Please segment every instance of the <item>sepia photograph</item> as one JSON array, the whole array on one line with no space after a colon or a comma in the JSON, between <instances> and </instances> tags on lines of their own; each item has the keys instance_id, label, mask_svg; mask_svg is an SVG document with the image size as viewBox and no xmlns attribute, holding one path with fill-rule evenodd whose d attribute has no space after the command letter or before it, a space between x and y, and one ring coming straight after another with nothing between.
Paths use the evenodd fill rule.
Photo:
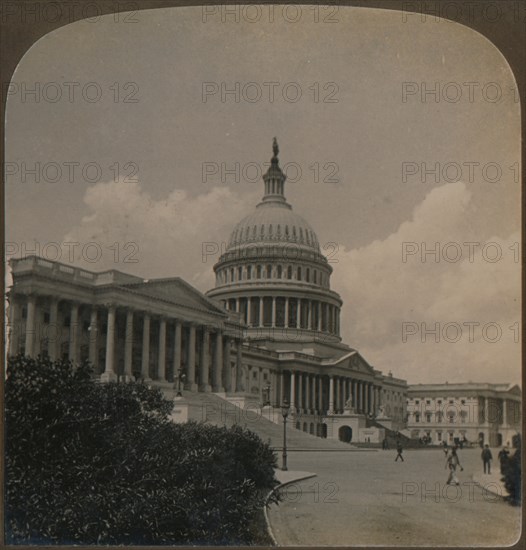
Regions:
<instances>
[{"instance_id":1,"label":"sepia photograph","mask_svg":"<svg viewBox=\"0 0 526 550\"><path fill-rule=\"evenodd\" d=\"M526 3L514 0L388 1L314 3L188 4L167 1L6 1L2 4L3 198L4 216L3 541L6 546L454 547L523 547L522 514L522 232L523 125L526 54Z\"/></svg>"}]
</instances>

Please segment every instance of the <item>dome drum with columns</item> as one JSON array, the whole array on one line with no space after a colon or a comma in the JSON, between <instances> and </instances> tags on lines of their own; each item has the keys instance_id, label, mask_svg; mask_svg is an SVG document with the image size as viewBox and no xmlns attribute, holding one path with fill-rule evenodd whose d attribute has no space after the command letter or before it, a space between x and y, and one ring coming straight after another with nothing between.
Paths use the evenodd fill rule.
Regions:
<instances>
[{"instance_id":1,"label":"dome drum with columns","mask_svg":"<svg viewBox=\"0 0 526 550\"><path fill-rule=\"evenodd\" d=\"M216 286L206 295L222 302L226 310L239 312L247 326L247 338L254 339L270 337L274 340L298 340L315 338L335 342L340 342L340 310L342 303L340 296L329 288L332 268L321 252L317 235L309 224L300 216L294 212L284 196L285 175L279 166L277 142L274 138L271 166L263 177L265 193L254 212L243 219L234 227L226 250L214 267Z\"/></svg>"}]
</instances>

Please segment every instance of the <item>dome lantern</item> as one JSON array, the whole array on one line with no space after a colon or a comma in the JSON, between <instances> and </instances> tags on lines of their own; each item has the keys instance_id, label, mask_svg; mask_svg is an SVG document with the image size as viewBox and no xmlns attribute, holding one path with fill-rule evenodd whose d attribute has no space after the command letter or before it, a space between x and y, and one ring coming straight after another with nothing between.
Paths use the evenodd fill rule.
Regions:
<instances>
[{"instance_id":1,"label":"dome lantern","mask_svg":"<svg viewBox=\"0 0 526 550\"><path fill-rule=\"evenodd\" d=\"M286 178L286 176L279 166L279 161L278 157L279 151L279 147L275 136L273 139L273 156L271 159L271 164L268 170L263 176L265 187L265 193L262 200L262 203L269 203L267 202L287 204L284 194L284 185Z\"/></svg>"}]
</instances>

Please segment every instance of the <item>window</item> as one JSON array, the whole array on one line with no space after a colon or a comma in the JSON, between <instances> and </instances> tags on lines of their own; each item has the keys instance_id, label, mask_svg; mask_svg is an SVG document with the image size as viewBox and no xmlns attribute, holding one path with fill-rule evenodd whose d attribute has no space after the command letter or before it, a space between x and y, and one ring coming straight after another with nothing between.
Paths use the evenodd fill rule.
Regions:
<instances>
[{"instance_id":1,"label":"window","mask_svg":"<svg viewBox=\"0 0 526 550\"><path fill-rule=\"evenodd\" d=\"M259 280L261 277L262 269L261 265L258 265L256 271L256 275Z\"/></svg>"},{"instance_id":2,"label":"window","mask_svg":"<svg viewBox=\"0 0 526 550\"><path fill-rule=\"evenodd\" d=\"M280 266L277 266L277 278L282 278L282 266L278 265Z\"/></svg>"},{"instance_id":3,"label":"window","mask_svg":"<svg viewBox=\"0 0 526 550\"><path fill-rule=\"evenodd\" d=\"M252 266L247 266L247 280L250 280L252 277Z\"/></svg>"},{"instance_id":4,"label":"window","mask_svg":"<svg viewBox=\"0 0 526 550\"><path fill-rule=\"evenodd\" d=\"M429 405L431 404L431 401L430 400L426 400L426 404Z\"/></svg>"},{"instance_id":5,"label":"window","mask_svg":"<svg viewBox=\"0 0 526 550\"><path fill-rule=\"evenodd\" d=\"M301 267L298 266L297 271L297 280L300 281L302 280Z\"/></svg>"},{"instance_id":6,"label":"window","mask_svg":"<svg viewBox=\"0 0 526 550\"><path fill-rule=\"evenodd\" d=\"M306 270L306 282L310 282L310 270L308 267Z\"/></svg>"},{"instance_id":7,"label":"window","mask_svg":"<svg viewBox=\"0 0 526 550\"><path fill-rule=\"evenodd\" d=\"M420 415L419 413L415 413L415 423L419 423L420 421Z\"/></svg>"},{"instance_id":8,"label":"window","mask_svg":"<svg viewBox=\"0 0 526 550\"><path fill-rule=\"evenodd\" d=\"M419 400L415 400L415 404L418 405L419 405L420 401Z\"/></svg>"},{"instance_id":9,"label":"window","mask_svg":"<svg viewBox=\"0 0 526 550\"><path fill-rule=\"evenodd\" d=\"M254 370L253 373L253 379L257 379L258 375L257 371Z\"/></svg>"},{"instance_id":10,"label":"window","mask_svg":"<svg viewBox=\"0 0 526 550\"><path fill-rule=\"evenodd\" d=\"M290 266L288 266L287 271L287 279L292 279L292 267Z\"/></svg>"},{"instance_id":11,"label":"window","mask_svg":"<svg viewBox=\"0 0 526 550\"><path fill-rule=\"evenodd\" d=\"M437 402L439 405L442 404L442 400L437 400Z\"/></svg>"},{"instance_id":12,"label":"window","mask_svg":"<svg viewBox=\"0 0 526 550\"><path fill-rule=\"evenodd\" d=\"M314 284L317 284L317 272L318 271L314 270L313 275L313 280Z\"/></svg>"},{"instance_id":13,"label":"window","mask_svg":"<svg viewBox=\"0 0 526 550\"><path fill-rule=\"evenodd\" d=\"M426 422L430 423L431 421L431 413L426 413Z\"/></svg>"},{"instance_id":14,"label":"window","mask_svg":"<svg viewBox=\"0 0 526 550\"><path fill-rule=\"evenodd\" d=\"M440 441L438 442L442 441L442 432L437 432L437 441Z\"/></svg>"},{"instance_id":15,"label":"window","mask_svg":"<svg viewBox=\"0 0 526 550\"><path fill-rule=\"evenodd\" d=\"M454 400L450 399L449 402L449 404L454 404Z\"/></svg>"},{"instance_id":16,"label":"window","mask_svg":"<svg viewBox=\"0 0 526 550\"><path fill-rule=\"evenodd\" d=\"M44 316L43 316L45 325L46 324L49 324L50 320L50 313L48 312L44 312Z\"/></svg>"},{"instance_id":17,"label":"window","mask_svg":"<svg viewBox=\"0 0 526 550\"><path fill-rule=\"evenodd\" d=\"M465 399L462 399L461 402L462 405L465 405L466 402Z\"/></svg>"},{"instance_id":18,"label":"window","mask_svg":"<svg viewBox=\"0 0 526 550\"><path fill-rule=\"evenodd\" d=\"M242 279L242 267L239 267L238 270L238 281L241 281Z\"/></svg>"},{"instance_id":19,"label":"window","mask_svg":"<svg viewBox=\"0 0 526 550\"><path fill-rule=\"evenodd\" d=\"M272 276L272 266L269 264L266 269L266 277L270 279Z\"/></svg>"}]
</instances>

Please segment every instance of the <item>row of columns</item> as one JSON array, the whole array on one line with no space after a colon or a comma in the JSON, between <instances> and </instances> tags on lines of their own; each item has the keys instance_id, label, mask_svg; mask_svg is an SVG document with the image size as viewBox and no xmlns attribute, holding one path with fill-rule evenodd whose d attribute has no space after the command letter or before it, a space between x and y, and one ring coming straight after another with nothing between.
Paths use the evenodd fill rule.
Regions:
<instances>
[{"instance_id":1,"label":"row of columns","mask_svg":"<svg viewBox=\"0 0 526 550\"><path fill-rule=\"evenodd\" d=\"M216 329L212 332L208 326L164 317L159 317L159 334L156 378L160 381L167 381L167 323L172 320L174 333L173 374L178 375L185 371L186 389L217 392L243 390L241 342L237 340L237 360L232 368L231 353L232 338L223 334L222 330ZM127 307L124 346L124 379L132 379L134 322L138 314L142 317L141 375L144 380L150 380L150 336L152 313L137 311ZM106 335L104 370L101 377L103 381L115 380L117 376L115 365L117 304L107 304ZM24 354L30 356L36 356L40 351L37 347L37 294L27 295L24 343ZM72 301L70 305L70 315L68 351L68 359L77 364L80 359L79 316L80 302ZM49 327L54 327L55 337L48 337L48 354L52 360L58 359L60 355L58 333L57 335L59 302L58 297L51 297L49 305ZM98 358L98 316L101 306L90 306L89 345L88 358L91 364L96 365ZM21 316L22 303L12 299L10 305L10 322L9 355L16 355L20 348L19 334L14 330L16 322ZM182 330L187 330L186 339L186 362L182 365ZM213 335L213 360L209 357L210 336ZM199 344L199 364L196 364L196 348ZM197 342L197 331L200 327L200 342ZM196 372L200 382L200 388L196 384ZM234 380L231 372L233 367L236 371Z\"/></svg>"},{"instance_id":2,"label":"row of columns","mask_svg":"<svg viewBox=\"0 0 526 550\"><path fill-rule=\"evenodd\" d=\"M352 400L352 407L355 412L375 416L381 404L381 388L373 383L342 376L324 376L294 371L290 375L290 381L288 398L292 411L316 411L321 412L327 410L328 414L343 413L349 400ZM324 399L328 396L328 402ZM328 388L326 387L328 377Z\"/></svg>"},{"instance_id":3,"label":"row of columns","mask_svg":"<svg viewBox=\"0 0 526 550\"><path fill-rule=\"evenodd\" d=\"M311 300L303 298L249 296L226 300L227 309L241 313L244 321L248 326L257 327L266 327L303 328L320 332L340 333L340 310L337 306L324 302ZM284 299L283 323L278 324L277 299ZM264 299L271 300L271 314L270 319L265 319L264 310ZM290 323L291 300L296 301L296 323ZM255 308L256 314L252 315ZM258 305L253 307L254 303Z\"/></svg>"}]
</instances>

